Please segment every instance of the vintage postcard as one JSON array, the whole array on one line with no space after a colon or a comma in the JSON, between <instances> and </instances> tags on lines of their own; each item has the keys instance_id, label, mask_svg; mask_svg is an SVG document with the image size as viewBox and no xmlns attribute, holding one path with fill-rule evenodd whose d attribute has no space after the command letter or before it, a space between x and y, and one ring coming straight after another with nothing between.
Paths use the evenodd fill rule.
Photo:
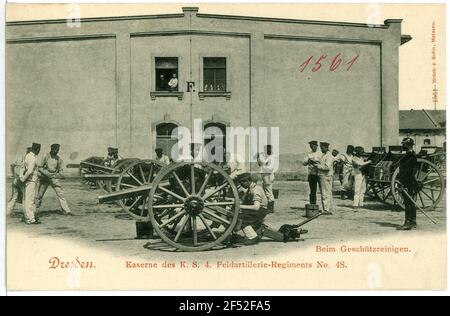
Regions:
<instances>
[{"instance_id":1,"label":"vintage postcard","mask_svg":"<svg viewBox=\"0 0 450 316\"><path fill-rule=\"evenodd\" d=\"M6 278L8 291L55 290L445 290L447 286L446 177L446 4L270 4L256 3L238 4L190 3L168 4L6 4L5 47L6 199L3 206L6 223Z\"/></svg>"}]
</instances>

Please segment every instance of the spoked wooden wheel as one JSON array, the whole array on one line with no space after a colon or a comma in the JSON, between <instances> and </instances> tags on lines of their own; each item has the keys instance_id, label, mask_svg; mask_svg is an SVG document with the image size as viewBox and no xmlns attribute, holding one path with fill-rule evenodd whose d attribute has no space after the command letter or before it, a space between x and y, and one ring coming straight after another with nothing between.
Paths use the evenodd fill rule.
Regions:
<instances>
[{"instance_id":1,"label":"spoked wooden wheel","mask_svg":"<svg viewBox=\"0 0 450 316\"><path fill-rule=\"evenodd\" d=\"M123 159L116 161L112 167L111 168L115 169L110 173L115 174L121 174L124 169L130 164L134 162L140 160L137 158L125 158L127 159ZM97 187L98 187L103 191L107 193L114 191L116 186L117 179L105 180L96 180Z\"/></svg>"},{"instance_id":2,"label":"spoked wooden wheel","mask_svg":"<svg viewBox=\"0 0 450 316\"><path fill-rule=\"evenodd\" d=\"M135 188L141 186L151 184L160 170L164 167L164 164L154 160L137 160L129 163L123 170L115 186L115 190L118 191L125 189ZM130 195L117 202L123 209L126 212L134 218L140 220L146 220L148 217L148 190L134 195Z\"/></svg>"},{"instance_id":3,"label":"spoked wooden wheel","mask_svg":"<svg viewBox=\"0 0 450 316\"><path fill-rule=\"evenodd\" d=\"M79 173L79 174L82 178L84 183L88 184L90 188L97 188L97 181L91 179L87 179L83 176L87 174L92 174L105 173L105 172L92 168L94 167L83 165L83 161L84 162L103 165L103 158L101 157L92 156L80 162Z\"/></svg>"},{"instance_id":4,"label":"spoked wooden wheel","mask_svg":"<svg viewBox=\"0 0 450 316\"><path fill-rule=\"evenodd\" d=\"M443 197L445 185L444 178L439 167L427 160L419 158L417 161L417 172L415 176L417 182L418 192L413 198L418 206L427 211L433 210L442 199ZM397 204L404 208L404 201L399 189L400 183L398 179L399 170L397 167L392 177L391 186L391 190Z\"/></svg>"},{"instance_id":5,"label":"spoked wooden wheel","mask_svg":"<svg viewBox=\"0 0 450 316\"><path fill-rule=\"evenodd\" d=\"M186 251L199 251L211 249L221 244L232 232L236 224L239 213L239 196L232 179L218 166L208 163L185 162L172 165L163 170L154 180L149 199L149 216L155 230L162 240L179 250Z\"/></svg>"},{"instance_id":6,"label":"spoked wooden wheel","mask_svg":"<svg viewBox=\"0 0 450 316\"><path fill-rule=\"evenodd\" d=\"M369 189L367 190L369 194L378 200L384 203L392 205L396 204L396 201L393 196L392 193L391 183L390 182L380 181L372 181L367 185L369 185Z\"/></svg>"}]
</instances>

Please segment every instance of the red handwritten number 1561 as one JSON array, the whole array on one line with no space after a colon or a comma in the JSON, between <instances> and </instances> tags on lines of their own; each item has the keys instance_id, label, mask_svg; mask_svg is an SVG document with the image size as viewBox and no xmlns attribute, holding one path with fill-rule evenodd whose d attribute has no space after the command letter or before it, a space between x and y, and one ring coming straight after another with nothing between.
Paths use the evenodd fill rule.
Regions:
<instances>
[{"instance_id":1,"label":"red handwritten number 1561","mask_svg":"<svg viewBox=\"0 0 450 316\"><path fill-rule=\"evenodd\" d=\"M329 71L334 71L339 68L339 67L343 61L340 53L335 56L327 63L328 65ZM320 70L324 65L326 63L327 55L322 55L316 59L314 66L311 69L312 72L316 72ZM311 56L303 62L300 66L299 68L300 72L304 71L308 65L310 65L314 57L315 56ZM352 58L345 64L347 65L346 70L349 71L359 57L359 53Z\"/></svg>"}]
</instances>

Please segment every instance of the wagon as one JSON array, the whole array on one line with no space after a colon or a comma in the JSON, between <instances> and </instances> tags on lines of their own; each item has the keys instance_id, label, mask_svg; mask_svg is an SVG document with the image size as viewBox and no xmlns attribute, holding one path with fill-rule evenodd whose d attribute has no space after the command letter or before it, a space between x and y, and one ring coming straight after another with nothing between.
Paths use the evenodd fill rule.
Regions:
<instances>
[{"instance_id":1,"label":"wagon","mask_svg":"<svg viewBox=\"0 0 450 316\"><path fill-rule=\"evenodd\" d=\"M150 221L156 234L165 242L178 250L187 251L200 251L222 246L224 242L232 233L235 228L238 218L240 205L238 191L236 185L226 172L218 165L205 162L181 162L165 166L155 161L147 160L142 160L129 165L121 174L114 191L99 196L99 203L116 201L132 216L137 220Z\"/></svg>"},{"instance_id":2,"label":"wagon","mask_svg":"<svg viewBox=\"0 0 450 316\"><path fill-rule=\"evenodd\" d=\"M401 185L398 179L399 169L399 165L405 154L402 146L389 146L387 152L385 147L374 147L367 158L373 162L366 166L367 184L367 193L386 203L404 208L404 203L401 191ZM417 183L417 193L412 197L416 205L425 211L434 210L444 196L445 186L444 177L440 167L433 163L432 157L427 153L418 156L417 163L417 172L415 176Z\"/></svg>"}]
</instances>

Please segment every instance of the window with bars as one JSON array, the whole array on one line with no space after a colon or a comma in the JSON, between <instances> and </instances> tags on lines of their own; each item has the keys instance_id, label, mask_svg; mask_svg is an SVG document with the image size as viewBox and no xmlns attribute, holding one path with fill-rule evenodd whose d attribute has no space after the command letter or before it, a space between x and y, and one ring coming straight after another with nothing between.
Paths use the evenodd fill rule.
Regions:
<instances>
[{"instance_id":1,"label":"window with bars","mask_svg":"<svg viewBox=\"0 0 450 316\"><path fill-rule=\"evenodd\" d=\"M204 84L203 91L206 92L210 91L217 92L215 91L226 92L226 57L203 57L203 86Z\"/></svg>"}]
</instances>

